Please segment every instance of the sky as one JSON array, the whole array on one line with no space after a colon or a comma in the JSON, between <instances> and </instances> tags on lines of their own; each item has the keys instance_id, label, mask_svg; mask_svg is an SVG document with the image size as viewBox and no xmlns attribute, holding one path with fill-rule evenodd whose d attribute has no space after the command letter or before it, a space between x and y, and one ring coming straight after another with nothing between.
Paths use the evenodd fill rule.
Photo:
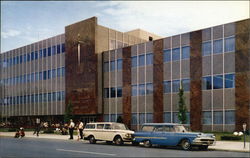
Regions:
<instances>
[{"instance_id":1,"label":"sky","mask_svg":"<svg viewBox=\"0 0 250 158\"><path fill-rule=\"evenodd\" d=\"M88 18L94 16L98 17L98 24L123 32L139 28L159 35L163 37L171 36L200 29L231 22L249 18L249 1L18 1L1 1L1 52L4 52L60 34L64 33L65 26L69 25Z\"/></svg>"}]
</instances>

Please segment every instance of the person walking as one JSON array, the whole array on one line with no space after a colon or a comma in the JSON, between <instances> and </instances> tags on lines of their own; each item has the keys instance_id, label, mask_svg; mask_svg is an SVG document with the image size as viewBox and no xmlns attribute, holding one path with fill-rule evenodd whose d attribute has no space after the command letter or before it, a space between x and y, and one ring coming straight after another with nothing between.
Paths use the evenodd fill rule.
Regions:
<instances>
[{"instance_id":1,"label":"person walking","mask_svg":"<svg viewBox=\"0 0 250 158\"><path fill-rule=\"evenodd\" d=\"M79 128L80 138L81 139L83 139L83 127L84 125L82 121L80 120L78 128Z\"/></svg>"},{"instance_id":2,"label":"person walking","mask_svg":"<svg viewBox=\"0 0 250 158\"><path fill-rule=\"evenodd\" d=\"M34 133L32 134L35 135L36 133L37 137L39 136L40 128L41 128L40 125L40 119L38 118L36 118L35 129Z\"/></svg>"},{"instance_id":3,"label":"person walking","mask_svg":"<svg viewBox=\"0 0 250 158\"><path fill-rule=\"evenodd\" d=\"M73 134L75 125L72 119L70 119L69 130L70 138L68 139L73 139Z\"/></svg>"}]
</instances>

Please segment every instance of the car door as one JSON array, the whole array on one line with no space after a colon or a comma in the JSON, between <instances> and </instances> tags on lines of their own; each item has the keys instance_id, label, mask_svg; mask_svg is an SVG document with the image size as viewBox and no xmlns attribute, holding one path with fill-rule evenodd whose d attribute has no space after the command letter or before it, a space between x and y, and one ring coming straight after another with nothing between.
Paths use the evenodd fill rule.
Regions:
<instances>
[{"instance_id":1,"label":"car door","mask_svg":"<svg viewBox=\"0 0 250 158\"><path fill-rule=\"evenodd\" d=\"M162 136L163 137L165 137L164 145L166 145L170 146L174 145L175 140L176 142L175 138L176 139L174 131L174 127L171 125L165 125L163 129L164 130Z\"/></svg>"},{"instance_id":2,"label":"car door","mask_svg":"<svg viewBox=\"0 0 250 158\"><path fill-rule=\"evenodd\" d=\"M99 140L103 140L104 138L105 133L103 127L104 129L104 124L97 124L96 129L96 131L94 135L95 137L95 139Z\"/></svg>"},{"instance_id":3,"label":"car door","mask_svg":"<svg viewBox=\"0 0 250 158\"><path fill-rule=\"evenodd\" d=\"M164 126L162 125L157 125L159 126L155 126L154 131L153 130L151 140L152 144L162 145L166 145L167 141L166 132L164 130Z\"/></svg>"}]
</instances>

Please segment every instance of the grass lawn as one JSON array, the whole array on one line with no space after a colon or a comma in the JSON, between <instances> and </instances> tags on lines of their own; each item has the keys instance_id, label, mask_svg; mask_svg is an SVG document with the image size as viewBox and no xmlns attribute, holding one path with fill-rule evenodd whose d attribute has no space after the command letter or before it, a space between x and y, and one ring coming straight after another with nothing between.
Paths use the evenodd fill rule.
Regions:
<instances>
[{"instance_id":1,"label":"grass lawn","mask_svg":"<svg viewBox=\"0 0 250 158\"><path fill-rule=\"evenodd\" d=\"M234 134L231 132L203 132L206 133L211 133L215 135L216 137L216 141L220 141L221 139L221 136L229 136ZM241 139L242 140L227 140L230 141L239 141L244 142L244 137L242 134ZM250 140L250 135L246 135L246 142L249 142ZM228 141L226 140L221 140L223 141Z\"/></svg>"}]
</instances>

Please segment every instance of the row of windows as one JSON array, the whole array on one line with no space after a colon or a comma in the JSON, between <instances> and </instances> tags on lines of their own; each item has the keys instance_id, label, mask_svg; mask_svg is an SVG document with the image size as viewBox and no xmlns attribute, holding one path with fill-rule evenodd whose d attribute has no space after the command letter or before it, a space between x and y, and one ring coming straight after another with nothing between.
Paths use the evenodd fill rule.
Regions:
<instances>
[{"instance_id":1,"label":"row of windows","mask_svg":"<svg viewBox=\"0 0 250 158\"><path fill-rule=\"evenodd\" d=\"M214 40L212 44L212 41L207 41L202 43L202 55L205 56L210 55L212 52L212 45L213 47L213 52L214 54L218 54L223 53L223 39L218 39L220 40ZM224 43L224 52L234 52L235 50L235 37L227 37L229 38L225 38Z\"/></svg>"},{"instance_id":2,"label":"row of windows","mask_svg":"<svg viewBox=\"0 0 250 158\"><path fill-rule=\"evenodd\" d=\"M216 75L212 77L212 76L207 76L202 78L202 89L204 90L208 90L212 89L212 79L213 77L213 89L222 89L223 87L223 76L224 78L224 88L235 88L235 74L227 74L223 75Z\"/></svg>"},{"instance_id":3,"label":"row of windows","mask_svg":"<svg viewBox=\"0 0 250 158\"><path fill-rule=\"evenodd\" d=\"M103 67L104 71L105 72L109 72L109 70L111 71L115 71L117 69L118 70L122 70L122 59L116 59L118 60L110 61L110 69L109 68L109 62L104 62L104 69ZM115 65L116 64L118 65Z\"/></svg>"},{"instance_id":4,"label":"row of windows","mask_svg":"<svg viewBox=\"0 0 250 158\"><path fill-rule=\"evenodd\" d=\"M152 65L153 63L153 53L151 53L147 54L145 56L145 54L137 56L133 56L132 59L132 67L143 66L148 65ZM138 63L137 61L138 59Z\"/></svg>"},{"instance_id":5,"label":"row of windows","mask_svg":"<svg viewBox=\"0 0 250 158\"><path fill-rule=\"evenodd\" d=\"M104 114L104 122L117 122L117 119L120 115L122 118L122 114L109 114L111 115L107 114ZM110 121L109 119L110 117Z\"/></svg>"},{"instance_id":6,"label":"row of windows","mask_svg":"<svg viewBox=\"0 0 250 158\"><path fill-rule=\"evenodd\" d=\"M117 97L122 97L122 87L116 87L118 88L112 87L110 88L104 88L104 98L112 98L116 97L117 94Z\"/></svg>"},{"instance_id":7,"label":"row of windows","mask_svg":"<svg viewBox=\"0 0 250 158\"><path fill-rule=\"evenodd\" d=\"M141 96L146 94L146 95L154 93L153 92L153 84L151 83L145 83L147 84L132 85L132 96ZM137 92L138 89L138 94Z\"/></svg>"},{"instance_id":8,"label":"row of windows","mask_svg":"<svg viewBox=\"0 0 250 158\"><path fill-rule=\"evenodd\" d=\"M164 55L164 62L177 61L178 61L181 59L179 58L184 59L189 59L190 57L190 46L186 46L182 47L180 48L182 49L178 48L173 48L171 52L171 49L167 49L163 51ZM181 55L180 53L181 51Z\"/></svg>"},{"instance_id":9,"label":"row of windows","mask_svg":"<svg viewBox=\"0 0 250 158\"><path fill-rule=\"evenodd\" d=\"M181 81L179 80L173 80L172 83L172 92L179 92L180 86L181 82L182 83L182 87L184 91L190 91L190 79L182 79ZM171 81L165 81L163 82L164 86L164 93L171 93Z\"/></svg>"},{"instance_id":10,"label":"row of windows","mask_svg":"<svg viewBox=\"0 0 250 158\"><path fill-rule=\"evenodd\" d=\"M65 99L65 92L63 91L59 92L44 93L28 95L21 96L7 97L3 99L0 99L0 105L14 105L30 103L46 102L59 101L64 101Z\"/></svg>"},{"instance_id":11,"label":"row of windows","mask_svg":"<svg viewBox=\"0 0 250 158\"><path fill-rule=\"evenodd\" d=\"M12 77L14 78L9 78L1 80L0 79L0 83L4 83L6 85L12 85L26 83L35 82L40 80L44 80L51 79L57 77L64 77L65 75L65 68L63 67L59 68L45 71L30 73L32 74L25 74L20 76Z\"/></svg>"},{"instance_id":12,"label":"row of windows","mask_svg":"<svg viewBox=\"0 0 250 158\"><path fill-rule=\"evenodd\" d=\"M153 123L153 114L151 113L145 113L147 114L143 113L139 113L139 119L137 113L132 113L132 117L131 124L134 125L138 124L139 121L139 124L148 123ZM145 122L145 118L146 116L146 120Z\"/></svg>"},{"instance_id":13,"label":"row of windows","mask_svg":"<svg viewBox=\"0 0 250 158\"><path fill-rule=\"evenodd\" d=\"M29 53L18 56L11 58L5 59L1 62L0 60L0 66L5 67L9 67L13 65L25 63L31 61L39 59L37 58L42 58L48 56L56 55L57 54L64 53L65 51L65 44L63 43L64 44L55 45L47 48L41 49L38 51L36 51Z\"/></svg>"},{"instance_id":14,"label":"row of windows","mask_svg":"<svg viewBox=\"0 0 250 158\"><path fill-rule=\"evenodd\" d=\"M167 123L171 123L171 112L164 112L163 116L164 118L164 122ZM172 115L173 113L172 123L180 123L178 116L178 112L173 112ZM190 112L186 112L187 120L186 119L186 124L190 124Z\"/></svg>"},{"instance_id":15,"label":"row of windows","mask_svg":"<svg viewBox=\"0 0 250 158\"><path fill-rule=\"evenodd\" d=\"M227 110L229 111L225 111L225 124L235 124L235 111L233 110ZM223 124L223 112L221 111L214 111L213 114L213 124ZM203 112L203 124L212 124L212 112L210 111L207 111Z\"/></svg>"}]
</instances>

